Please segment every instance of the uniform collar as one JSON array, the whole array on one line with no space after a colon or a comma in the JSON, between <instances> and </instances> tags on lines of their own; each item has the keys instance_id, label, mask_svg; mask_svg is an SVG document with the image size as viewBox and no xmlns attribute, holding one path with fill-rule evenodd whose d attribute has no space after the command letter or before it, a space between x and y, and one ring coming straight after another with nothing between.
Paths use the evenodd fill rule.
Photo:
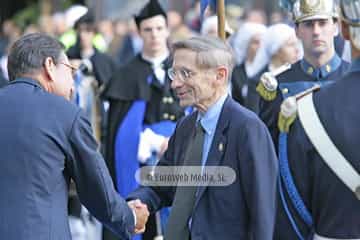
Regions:
<instances>
[{"instance_id":1,"label":"uniform collar","mask_svg":"<svg viewBox=\"0 0 360 240\"><path fill-rule=\"evenodd\" d=\"M147 56L145 56L142 52L141 56L144 61L145 59L145 61L150 63L154 68L162 66L162 63L166 60L167 60L169 56L169 52L168 51L163 54L157 57L151 58Z\"/></svg>"},{"instance_id":2,"label":"uniform collar","mask_svg":"<svg viewBox=\"0 0 360 240\"><path fill-rule=\"evenodd\" d=\"M360 57L355 59L354 59L351 64L351 66L349 72L356 72L360 71Z\"/></svg>"},{"instance_id":3,"label":"uniform collar","mask_svg":"<svg viewBox=\"0 0 360 240\"><path fill-rule=\"evenodd\" d=\"M215 131L216 127L222 108L223 105L227 97L227 93L225 95L219 98L203 115L199 112L197 121L201 120L200 121L201 124L207 134L210 135Z\"/></svg>"},{"instance_id":4,"label":"uniform collar","mask_svg":"<svg viewBox=\"0 0 360 240\"><path fill-rule=\"evenodd\" d=\"M301 65L302 69L305 73L314 77L314 78L318 78L320 75L321 77L320 78L324 78L326 77L333 72L336 71L341 64L341 60L339 56L336 54L335 54L330 61L319 68L316 68L314 67L308 62L303 58L301 61Z\"/></svg>"},{"instance_id":5,"label":"uniform collar","mask_svg":"<svg viewBox=\"0 0 360 240\"><path fill-rule=\"evenodd\" d=\"M29 78L23 77L22 78L18 78L14 80L9 82L9 84L25 83L31 85L38 87L42 89L44 88L41 85L37 80Z\"/></svg>"}]
</instances>

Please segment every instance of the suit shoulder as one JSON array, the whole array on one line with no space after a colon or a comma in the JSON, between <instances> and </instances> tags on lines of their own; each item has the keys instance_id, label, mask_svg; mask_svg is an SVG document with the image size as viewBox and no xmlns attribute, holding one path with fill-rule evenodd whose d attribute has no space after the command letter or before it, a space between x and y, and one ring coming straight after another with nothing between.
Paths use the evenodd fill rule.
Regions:
<instances>
[{"instance_id":1,"label":"suit shoulder","mask_svg":"<svg viewBox=\"0 0 360 240\"><path fill-rule=\"evenodd\" d=\"M231 112L230 116L230 120L232 125L237 125L241 127L248 126L253 126L257 125L262 126L263 124L262 122L256 114L252 111L244 107L233 100L231 100L229 104L226 107L228 108L227 112Z\"/></svg>"},{"instance_id":2,"label":"suit shoulder","mask_svg":"<svg viewBox=\"0 0 360 240\"><path fill-rule=\"evenodd\" d=\"M49 106L49 108L53 109L57 112L58 112L69 115L77 115L78 112L82 110L76 105L73 102L69 101L62 97L47 93L46 94L48 95L43 97L46 98L47 106Z\"/></svg>"}]
</instances>

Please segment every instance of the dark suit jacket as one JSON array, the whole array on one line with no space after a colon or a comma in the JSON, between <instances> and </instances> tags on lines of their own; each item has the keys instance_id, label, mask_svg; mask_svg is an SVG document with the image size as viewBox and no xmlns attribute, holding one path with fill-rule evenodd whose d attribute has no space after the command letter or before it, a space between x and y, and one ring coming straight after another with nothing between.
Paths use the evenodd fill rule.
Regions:
<instances>
[{"instance_id":1,"label":"dark suit jacket","mask_svg":"<svg viewBox=\"0 0 360 240\"><path fill-rule=\"evenodd\" d=\"M17 240L71 240L68 222L67 211L68 189L70 178L74 180L81 201L89 210L96 217L115 232L123 239L129 239L134 226L134 219L132 211L128 208L126 203L116 192L103 159L97 150L97 145L92 135L90 124L80 109L63 98L46 92L36 81L29 79L18 79L0 90L0 160L1 177L0 186L0 235L2 239Z\"/></svg>"},{"instance_id":2,"label":"dark suit jacket","mask_svg":"<svg viewBox=\"0 0 360 240\"><path fill-rule=\"evenodd\" d=\"M232 98L228 97L225 102L218 122L215 134L209 153L206 165L211 166L229 166L236 172L236 179L233 184L223 187L208 186L199 188L192 217L191 240L197 240L203 239L210 240L214 239L239 240L263 240L272 239L275 216L275 197L277 170L277 162L270 136L265 126L254 114L237 104ZM169 147L158 165L182 165L184 160L184 154L196 121L196 112L179 122L174 134L169 140ZM140 199L147 204L152 212L164 206L171 206L175 191L175 187L143 187L129 195L129 199ZM224 148L220 151L219 144L223 144Z\"/></svg>"}]
</instances>

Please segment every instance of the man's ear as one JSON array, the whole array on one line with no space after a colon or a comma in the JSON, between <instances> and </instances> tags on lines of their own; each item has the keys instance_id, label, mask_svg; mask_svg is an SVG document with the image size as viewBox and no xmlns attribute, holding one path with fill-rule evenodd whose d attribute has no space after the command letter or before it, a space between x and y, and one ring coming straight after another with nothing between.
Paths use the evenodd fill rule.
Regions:
<instances>
[{"instance_id":1,"label":"man's ear","mask_svg":"<svg viewBox=\"0 0 360 240\"><path fill-rule=\"evenodd\" d=\"M54 74L55 69L55 65L53 59L49 57L48 56L45 60L44 64L44 68L45 74L47 77L49 81L54 81L55 77L55 72Z\"/></svg>"},{"instance_id":2,"label":"man's ear","mask_svg":"<svg viewBox=\"0 0 360 240\"><path fill-rule=\"evenodd\" d=\"M350 28L348 24L342 20L341 21L341 31L344 39L346 40L350 40Z\"/></svg>"},{"instance_id":3,"label":"man's ear","mask_svg":"<svg viewBox=\"0 0 360 240\"><path fill-rule=\"evenodd\" d=\"M216 78L217 80L218 81L222 83L225 82L229 75L228 68L225 67L225 66L221 66L217 68Z\"/></svg>"}]
</instances>

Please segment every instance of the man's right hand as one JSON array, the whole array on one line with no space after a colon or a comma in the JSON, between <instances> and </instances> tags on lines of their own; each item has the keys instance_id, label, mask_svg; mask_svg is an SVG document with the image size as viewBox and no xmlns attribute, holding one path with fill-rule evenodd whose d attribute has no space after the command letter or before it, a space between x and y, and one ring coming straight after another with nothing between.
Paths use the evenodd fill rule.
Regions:
<instances>
[{"instance_id":1,"label":"man's right hand","mask_svg":"<svg viewBox=\"0 0 360 240\"><path fill-rule=\"evenodd\" d=\"M138 199L127 202L129 206L135 213L136 217L136 223L134 233L136 234L143 233L145 230L145 226L149 216L149 212L146 204L144 204Z\"/></svg>"}]
</instances>

